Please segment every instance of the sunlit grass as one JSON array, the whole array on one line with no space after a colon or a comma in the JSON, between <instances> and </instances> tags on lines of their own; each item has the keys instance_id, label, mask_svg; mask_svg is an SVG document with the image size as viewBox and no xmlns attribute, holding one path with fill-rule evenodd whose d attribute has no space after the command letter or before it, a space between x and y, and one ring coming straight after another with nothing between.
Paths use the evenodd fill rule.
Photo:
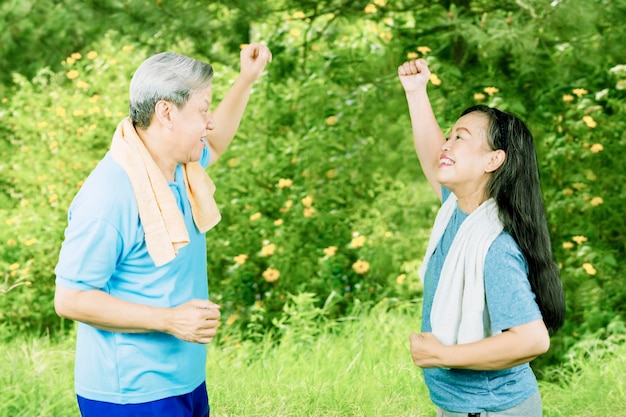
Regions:
<instances>
[{"instance_id":1,"label":"sunlit grass","mask_svg":"<svg viewBox=\"0 0 626 417\"><path fill-rule=\"evenodd\" d=\"M281 325L282 342L277 345L267 337L256 342L225 338L218 344L209 346L208 367L208 385L213 417L295 416L392 416L431 417L435 415L419 370L412 365L408 348L408 333L419 328L419 303L387 301L341 322L326 321L320 311L312 310L305 296ZM3 347L0 356L0 417L69 417L78 415L73 388L73 339L55 342L43 339L14 341ZM626 415L626 383L623 376L626 372L626 347L619 338L601 341L586 340L571 356L571 362L551 371L561 383L541 382L545 417L601 417Z\"/></svg>"}]
</instances>

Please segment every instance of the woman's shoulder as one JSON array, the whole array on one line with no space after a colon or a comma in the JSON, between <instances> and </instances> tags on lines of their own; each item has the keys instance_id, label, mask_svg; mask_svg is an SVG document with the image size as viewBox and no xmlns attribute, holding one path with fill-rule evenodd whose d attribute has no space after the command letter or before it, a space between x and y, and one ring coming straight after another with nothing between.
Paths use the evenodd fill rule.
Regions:
<instances>
[{"instance_id":1,"label":"woman's shoulder","mask_svg":"<svg viewBox=\"0 0 626 417\"><path fill-rule=\"evenodd\" d=\"M487 254L486 263L504 266L514 266L517 268L521 267L522 269L527 270L527 262L519 246L511 234L506 231L502 231L496 238L491 245Z\"/></svg>"}]
</instances>

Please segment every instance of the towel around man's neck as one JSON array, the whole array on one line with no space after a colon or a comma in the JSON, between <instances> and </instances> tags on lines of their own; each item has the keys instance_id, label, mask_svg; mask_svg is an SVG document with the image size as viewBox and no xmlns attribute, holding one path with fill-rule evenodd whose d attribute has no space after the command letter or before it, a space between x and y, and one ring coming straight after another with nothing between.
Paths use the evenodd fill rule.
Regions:
<instances>
[{"instance_id":1,"label":"towel around man's neck","mask_svg":"<svg viewBox=\"0 0 626 417\"><path fill-rule=\"evenodd\" d=\"M503 226L498 216L498 207L492 198L484 202L463 221L450 247L442 269L432 305L430 322L433 334L444 344L448 345L474 342L491 335L488 315L485 310L484 265L486 255L492 243L503 230ZM437 214L426 254L420 270L420 275L423 279L429 262L458 204L455 194L450 195Z\"/></svg>"},{"instance_id":2,"label":"towel around man's neck","mask_svg":"<svg viewBox=\"0 0 626 417\"><path fill-rule=\"evenodd\" d=\"M125 118L119 124L114 134L110 150L113 158L121 165L128 175L137 201L140 220L144 230L147 249L156 266L164 265L174 259L179 249L189 243L190 239L183 217L167 181L140 138L129 118ZM202 234L220 222L221 216L213 196L216 187L201 165L197 162L182 164L185 179L185 183L195 225Z\"/></svg>"}]
</instances>

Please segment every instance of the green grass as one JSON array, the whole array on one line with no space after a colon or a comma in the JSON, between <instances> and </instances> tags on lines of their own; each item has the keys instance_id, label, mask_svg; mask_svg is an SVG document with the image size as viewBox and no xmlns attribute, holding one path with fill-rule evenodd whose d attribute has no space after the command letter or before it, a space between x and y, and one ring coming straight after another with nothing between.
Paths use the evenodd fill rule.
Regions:
<instances>
[{"instance_id":1,"label":"green grass","mask_svg":"<svg viewBox=\"0 0 626 417\"><path fill-rule=\"evenodd\" d=\"M222 337L219 344L209 345L208 385L213 417L258 416L435 416L434 407L430 402L420 371L411 362L408 346L408 333L419 328L419 303L396 303L389 301L342 322L326 322L323 317L306 308L292 311L282 325L282 343L276 346L266 338L257 342L238 342L234 337ZM0 417L61 417L78 415L73 389L73 339L56 342L43 339L14 341L6 345L0 353ZM560 377L561 384L541 382L545 417L601 417L626 415L626 346L621 339L600 341L587 341L572 353L571 361L552 371Z\"/></svg>"}]
</instances>

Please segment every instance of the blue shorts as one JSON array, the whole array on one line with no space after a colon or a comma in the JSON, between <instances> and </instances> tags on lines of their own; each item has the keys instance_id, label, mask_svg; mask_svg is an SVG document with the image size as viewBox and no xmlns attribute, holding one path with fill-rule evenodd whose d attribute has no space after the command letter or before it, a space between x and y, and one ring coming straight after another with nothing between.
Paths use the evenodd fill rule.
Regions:
<instances>
[{"instance_id":1,"label":"blue shorts","mask_svg":"<svg viewBox=\"0 0 626 417\"><path fill-rule=\"evenodd\" d=\"M190 393L178 396L166 398L146 403L130 404L119 404L90 400L77 395L78 404L82 417L107 417L111 416L122 417L209 417L210 411L206 383L203 382L200 386Z\"/></svg>"}]
</instances>

